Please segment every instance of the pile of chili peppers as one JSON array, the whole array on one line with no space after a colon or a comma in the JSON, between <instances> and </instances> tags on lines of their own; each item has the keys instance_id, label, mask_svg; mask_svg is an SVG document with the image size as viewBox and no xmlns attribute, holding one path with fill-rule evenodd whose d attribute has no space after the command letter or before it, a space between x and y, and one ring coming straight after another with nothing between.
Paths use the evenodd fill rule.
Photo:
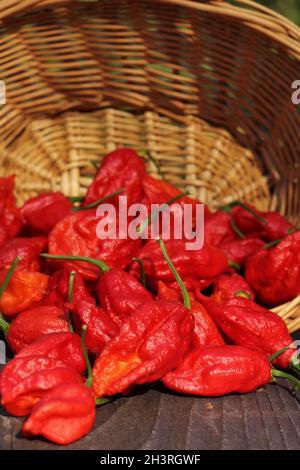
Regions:
<instances>
[{"instance_id":1,"label":"pile of chili peppers","mask_svg":"<svg viewBox=\"0 0 300 470\"><path fill-rule=\"evenodd\" d=\"M194 210L198 202L165 181L146 175L145 159L130 149L118 149L104 158L84 198L68 198L60 193L48 193L28 200L21 208L17 207L14 195L14 177L0 178L0 326L12 357L1 371L0 384L1 405L12 415L26 417L21 432L26 437L41 436L57 444L66 445L86 435L93 427L96 407L106 403L118 394L128 394L135 385L159 381L172 391L201 396L218 396L226 394L251 392L279 378L290 379L294 390L300 389L296 352L284 321L268 309L291 300L300 293L300 232L278 213L258 211L250 205L236 201L214 212L205 207L205 242L201 249L187 251L185 241L171 237L164 241L160 238L149 240L140 236L134 238L99 239L96 232L99 219L96 208L107 200L118 209L121 196L126 196L128 204L142 203L151 209L151 204L190 204ZM148 230L156 213L152 213L143 229Z\"/></svg>"}]
</instances>

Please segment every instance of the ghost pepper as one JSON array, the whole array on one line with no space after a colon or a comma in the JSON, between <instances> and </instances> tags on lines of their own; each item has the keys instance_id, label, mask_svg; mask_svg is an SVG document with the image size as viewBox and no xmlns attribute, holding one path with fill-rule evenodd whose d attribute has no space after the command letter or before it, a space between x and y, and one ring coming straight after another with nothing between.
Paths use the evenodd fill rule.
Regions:
<instances>
[{"instance_id":1,"label":"ghost pepper","mask_svg":"<svg viewBox=\"0 0 300 470\"><path fill-rule=\"evenodd\" d=\"M217 303L209 298L202 296L202 302L213 319L222 332L224 332L228 338L236 344L241 346L246 345L250 348L262 351L267 355L271 355L285 347L291 345L293 341L284 322L281 317L257 304L250 299L237 297L221 303ZM290 348L277 358L276 363L283 368L288 368L291 364L292 357L296 352L295 348Z\"/></svg>"},{"instance_id":2,"label":"ghost pepper","mask_svg":"<svg viewBox=\"0 0 300 470\"><path fill-rule=\"evenodd\" d=\"M6 178L0 178L0 248L8 240L17 236L21 230L22 224L21 215L19 210L16 206L15 198L13 193L14 189L15 176L10 176Z\"/></svg>"},{"instance_id":3,"label":"ghost pepper","mask_svg":"<svg viewBox=\"0 0 300 470\"><path fill-rule=\"evenodd\" d=\"M46 393L33 408L30 416L24 423L22 429L22 434L26 437L33 437L39 435L57 444L63 445L67 445L81 438L90 432L93 426L96 417L95 406L95 402L92 390L85 385L78 382L69 381L68 383L61 384L53 388Z\"/></svg>"},{"instance_id":4,"label":"ghost pepper","mask_svg":"<svg viewBox=\"0 0 300 470\"><path fill-rule=\"evenodd\" d=\"M224 253L227 257L242 267L244 267L245 263L250 256L254 254L258 251L265 246L265 242L260 239L254 239L250 238L248 239L242 239L229 241L222 243L219 247Z\"/></svg>"},{"instance_id":5,"label":"ghost pepper","mask_svg":"<svg viewBox=\"0 0 300 470\"><path fill-rule=\"evenodd\" d=\"M143 160L134 150L127 148L121 148L105 156L102 161L99 169L88 189L84 204L89 204L104 197L108 194L113 192L121 188L125 189L121 196L126 196L128 207L135 203L141 202L143 196L142 181L145 174L145 164ZM118 196L110 203L117 205L118 201Z\"/></svg>"},{"instance_id":6,"label":"ghost pepper","mask_svg":"<svg viewBox=\"0 0 300 470\"><path fill-rule=\"evenodd\" d=\"M52 358L41 356L27 356L25 357L17 357L8 362L1 375L1 404L9 413L18 416L23 416L28 415L32 408L48 390L59 384L63 384L67 382L82 383L82 377L76 370L68 366L63 362Z\"/></svg>"},{"instance_id":7,"label":"ghost pepper","mask_svg":"<svg viewBox=\"0 0 300 470\"><path fill-rule=\"evenodd\" d=\"M212 300L219 303L232 299L236 297L243 297L247 298L254 299L254 294L249 286L242 276L236 273L230 274L224 274L214 280L213 285L213 292L210 298ZM204 297L200 295L200 301Z\"/></svg>"},{"instance_id":8,"label":"ghost pepper","mask_svg":"<svg viewBox=\"0 0 300 470\"><path fill-rule=\"evenodd\" d=\"M15 258L18 257L20 261L17 268L19 270L35 271L39 271L40 263L39 255L45 248L47 244L47 239L44 237L37 237L27 238L19 237L8 240L0 249L0 270L8 269Z\"/></svg>"},{"instance_id":9,"label":"ghost pepper","mask_svg":"<svg viewBox=\"0 0 300 470\"><path fill-rule=\"evenodd\" d=\"M276 306L291 300L300 294L300 230L289 235L275 247L268 249L262 249L248 259L246 265L245 278L248 283L255 293L258 299L268 305Z\"/></svg>"},{"instance_id":10,"label":"ghost pepper","mask_svg":"<svg viewBox=\"0 0 300 470\"><path fill-rule=\"evenodd\" d=\"M188 290L192 291L198 288L204 289L212 283L213 279L225 271L227 267L227 260L224 254L217 248L209 245L205 243L202 249L198 250L187 250L185 244L185 240L174 240L170 239L165 242L167 250L173 262L175 267L185 283ZM178 290L178 286L161 252L161 250L156 240L149 240L136 255L143 261L148 284L157 291L159 281L163 281L168 286ZM138 268L134 264L131 268L130 273L139 276Z\"/></svg>"},{"instance_id":11,"label":"ghost pepper","mask_svg":"<svg viewBox=\"0 0 300 470\"><path fill-rule=\"evenodd\" d=\"M201 346L196 348L187 355L176 369L168 373L162 380L165 386L176 392L202 396L220 396L235 392L242 393L249 393L269 383L271 379L271 367L267 359L264 354L241 346L227 345L219 346Z\"/></svg>"},{"instance_id":12,"label":"ghost pepper","mask_svg":"<svg viewBox=\"0 0 300 470\"><path fill-rule=\"evenodd\" d=\"M21 209L22 220L25 227L33 233L39 233L48 234L53 227L62 219L70 213L73 206L70 200L60 192L49 192L27 200Z\"/></svg>"}]
</instances>

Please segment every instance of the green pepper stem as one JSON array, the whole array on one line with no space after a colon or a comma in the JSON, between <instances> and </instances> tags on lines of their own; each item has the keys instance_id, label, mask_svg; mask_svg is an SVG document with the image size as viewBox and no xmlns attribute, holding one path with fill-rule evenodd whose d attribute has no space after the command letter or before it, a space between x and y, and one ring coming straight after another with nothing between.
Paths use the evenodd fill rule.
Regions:
<instances>
[{"instance_id":1,"label":"green pepper stem","mask_svg":"<svg viewBox=\"0 0 300 470\"><path fill-rule=\"evenodd\" d=\"M96 406L101 406L107 404L110 400L107 398L96 398L95 401Z\"/></svg>"},{"instance_id":2,"label":"green pepper stem","mask_svg":"<svg viewBox=\"0 0 300 470\"><path fill-rule=\"evenodd\" d=\"M230 225L233 230L240 238L245 239L245 235L244 234L238 227L235 222L233 218L231 218L230 221Z\"/></svg>"},{"instance_id":3,"label":"green pepper stem","mask_svg":"<svg viewBox=\"0 0 300 470\"><path fill-rule=\"evenodd\" d=\"M249 207L244 203L240 201L234 201L222 207L221 210L225 212L230 212L230 211L233 207L238 206L242 207L242 208L250 213L261 222L266 223L267 225L268 221L259 214L256 211Z\"/></svg>"},{"instance_id":4,"label":"green pepper stem","mask_svg":"<svg viewBox=\"0 0 300 470\"><path fill-rule=\"evenodd\" d=\"M166 250L165 245L162 239L158 239L158 242L162 251L162 253L169 267L173 274L181 289L184 301L184 305L190 310L191 308L191 304L189 295L185 285L174 265L169 257L169 256Z\"/></svg>"},{"instance_id":5,"label":"green pepper stem","mask_svg":"<svg viewBox=\"0 0 300 470\"><path fill-rule=\"evenodd\" d=\"M251 299L251 294L248 292L244 290L239 290L234 293L234 297L238 297L243 298Z\"/></svg>"},{"instance_id":6,"label":"green pepper stem","mask_svg":"<svg viewBox=\"0 0 300 470\"><path fill-rule=\"evenodd\" d=\"M133 260L135 262L139 265L140 272L140 276L142 285L146 288L146 276L144 267L144 263L143 263L142 259L138 258L139 257L134 257Z\"/></svg>"},{"instance_id":7,"label":"green pepper stem","mask_svg":"<svg viewBox=\"0 0 300 470\"><path fill-rule=\"evenodd\" d=\"M269 357L269 362L272 363L274 361L281 355L289 349L290 349L291 346L289 345L277 351L271 355Z\"/></svg>"},{"instance_id":8,"label":"green pepper stem","mask_svg":"<svg viewBox=\"0 0 300 470\"><path fill-rule=\"evenodd\" d=\"M137 232L142 233L143 233L146 227L151 224L153 220L157 218L157 216L165 210L171 204L187 196L190 192L186 191L175 196L166 202L160 205L160 207L156 210L151 213L145 221L141 225L136 228Z\"/></svg>"},{"instance_id":9,"label":"green pepper stem","mask_svg":"<svg viewBox=\"0 0 300 470\"><path fill-rule=\"evenodd\" d=\"M266 250L274 247L278 245L283 239L283 238L275 240L274 240L266 244L261 248Z\"/></svg>"},{"instance_id":10,"label":"green pepper stem","mask_svg":"<svg viewBox=\"0 0 300 470\"><path fill-rule=\"evenodd\" d=\"M76 202L83 202L84 200L84 196L71 196L67 198L70 200L70 201L75 203Z\"/></svg>"},{"instance_id":11,"label":"green pepper stem","mask_svg":"<svg viewBox=\"0 0 300 470\"><path fill-rule=\"evenodd\" d=\"M232 268L238 271L241 271L241 266L237 263L230 259L228 259L228 265Z\"/></svg>"},{"instance_id":12,"label":"green pepper stem","mask_svg":"<svg viewBox=\"0 0 300 470\"><path fill-rule=\"evenodd\" d=\"M73 301L73 294L74 280L76 272L75 271L71 271L69 279L68 292L68 301L71 305ZM73 322L73 318L72 313L73 312L69 311L68 320L68 324L69 330L70 332L74 332Z\"/></svg>"},{"instance_id":13,"label":"green pepper stem","mask_svg":"<svg viewBox=\"0 0 300 470\"><path fill-rule=\"evenodd\" d=\"M0 313L0 328L5 336L6 336L7 333L9 329L10 325L4 318L1 312Z\"/></svg>"},{"instance_id":14,"label":"green pepper stem","mask_svg":"<svg viewBox=\"0 0 300 470\"><path fill-rule=\"evenodd\" d=\"M93 258L85 257L81 256L63 255L53 255L45 253L42 253L39 255L45 258L57 260L76 261L80 261L89 263L96 266L103 272L109 271L111 269L105 262L101 260L97 260Z\"/></svg>"},{"instance_id":15,"label":"green pepper stem","mask_svg":"<svg viewBox=\"0 0 300 470\"><path fill-rule=\"evenodd\" d=\"M85 206L75 207L73 207L72 211L75 212L87 210L91 209L112 198L124 192L124 189L122 188L101 198Z\"/></svg>"},{"instance_id":16,"label":"green pepper stem","mask_svg":"<svg viewBox=\"0 0 300 470\"><path fill-rule=\"evenodd\" d=\"M90 388L91 388L93 379L92 370L92 369L88 355L88 354L85 341L85 336L87 328L87 325L83 325L82 327L81 336L81 345L84 358L88 375L87 382L86 380L86 385Z\"/></svg>"},{"instance_id":17,"label":"green pepper stem","mask_svg":"<svg viewBox=\"0 0 300 470\"><path fill-rule=\"evenodd\" d=\"M7 287L12 276L20 260L18 257L15 257L8 271L0 288L0 300L2 296Z\"/></svg>"},{"instance_id":18,"label":"green pepper stem","mask_svg":"<svg viewBox=\"0 0 300 470\"><path fill-rule=\"evenodd\" d=\"M289 380L293 385L293 389L295 392L299 390L300 390L300 380L298 379L292 375L282 371L276 369L272 369L272 376L276 382L276 378L283 378Z\"/></svg>"},{"instance_id":19,"label":"green pepper stem","mask_svg":"<svg viewBox=\"0 0 300 470\"><path fill-rule=\"evenodd\" d=\"M147 150L141 150L139 153L139 154L142 158L150 161L154 164L157 169L158 173L165 182L166 179L164 173L162 172L160 164L156 158Z\"/></svg>"}]
</instances>

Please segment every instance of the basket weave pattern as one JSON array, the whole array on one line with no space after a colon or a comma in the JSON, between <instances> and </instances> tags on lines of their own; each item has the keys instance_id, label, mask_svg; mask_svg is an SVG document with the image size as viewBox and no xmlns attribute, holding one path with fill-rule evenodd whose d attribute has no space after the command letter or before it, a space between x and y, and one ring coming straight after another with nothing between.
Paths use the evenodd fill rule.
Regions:
<instances>
[{"instance_id":1,"label":"basket weave pattern","mask_svg":"<svg viewBox=\"0 0 300 470\"><path fill-rule=\"evenodd\" d=\"M131 146L138 150L149 150L158 160L167 179L182 189L186 188L214 209L235 199L243 199L253 203L260 209L276 209L288 216L295 224L300 224L300 141L298 137L300 126L300 108L291 103L291 83L300 77L300 33L297 27L280 16L247 0L241 0L238 7L219 0L198 2L178 0L102 0L96 1L18 0L2 0L0 7L0 79L5 81L7 89L7 104L0 107L0 148L1 174L16 173L19 202L42 191L61 190L72 196L83 195L95 171L95 162L106 153L120 146ZM300 327L300 298L275 310L285 318L291 331ZM157 176L157 168L149 162L149 171Z\"/></svg>"}]
</instances>

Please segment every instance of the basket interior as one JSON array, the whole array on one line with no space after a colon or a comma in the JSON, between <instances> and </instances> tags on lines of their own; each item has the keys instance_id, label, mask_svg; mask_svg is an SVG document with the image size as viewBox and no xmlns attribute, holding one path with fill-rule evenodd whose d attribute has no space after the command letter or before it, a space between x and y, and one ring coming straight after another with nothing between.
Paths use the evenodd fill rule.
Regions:
<instances>
[{"instance_id":1,"label":"basket interior","mask_svg":"<svg viewBox=\"0 0 300 470\"><path fill-rule=\"evenodd\" d=\"M55 5L6 18L0 25L0 79L7 83L7 104L0 107L0 157L2 174L17 173L19 200L49 189L62 190L69 195L79 195L83 193L95 171L93 163L108 151L120 146L132 146L139 150L147 149L158 160L167 179L181 187L185 187L213 208L237 198L252 202L262 209L269 207L279 210L297 224L300 220L299 175L300 140L296 137L300 126L300 109L291 103L291 84L300 74L299 59L283 44L264 34L263 30L230 16L156 2L155 9L151 1L102 0L97 2L76 1L69 5ZM150 162L150 171L155 174L158 170Z\"/></svg>"}]
</instances>

